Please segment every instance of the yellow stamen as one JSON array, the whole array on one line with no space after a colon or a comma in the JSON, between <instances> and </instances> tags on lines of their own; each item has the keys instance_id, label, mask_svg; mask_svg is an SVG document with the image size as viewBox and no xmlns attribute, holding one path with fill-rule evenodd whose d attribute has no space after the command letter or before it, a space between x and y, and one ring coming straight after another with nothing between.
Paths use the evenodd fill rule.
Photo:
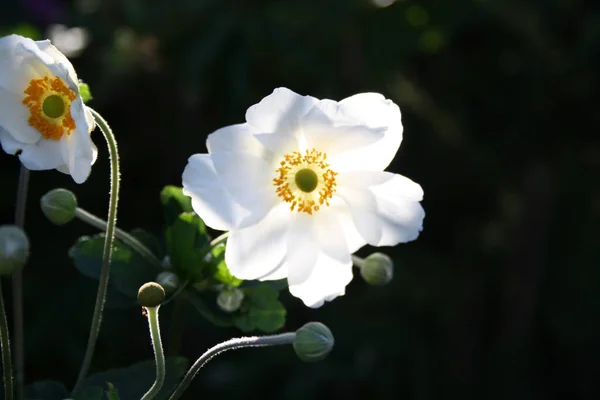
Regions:
<instances>
[{"instance_id":1,"label":"yellow stamen","mask_svg":"<svg viewBox=\"0 0 600 400\"><path fill-rule=\"evenodd\" d=\"M67 136L75 128L75 123L71 115L70 110L71 103L76 97L75 92L68 88L60 78L56 77L53 79L47 76L40 79L35 79L31 80L27 89L23 92L27 95L22 102L30 109L30 116L28 120L29 125L37 129L45 139L59 140L66 132Z\"/></svg>"},{"instance_id":2,"label":"yellow stamen","mask_svg":"<svg viewBox=\"0 0 600 400\"><path fill-rule=\"evenodd\" d=\"M290 204L290 210L312 214L320 209L323 204L329 206L329 202L336 190L336 178L337 173L330 169L330 165L326 161L326 154L311 148L303 155L299 152L293 152L285 155L276 171L277 175L273 180L277 195L284 201ZM316 178L316 183L310 180Z\"/></svg>"}]
</instances>

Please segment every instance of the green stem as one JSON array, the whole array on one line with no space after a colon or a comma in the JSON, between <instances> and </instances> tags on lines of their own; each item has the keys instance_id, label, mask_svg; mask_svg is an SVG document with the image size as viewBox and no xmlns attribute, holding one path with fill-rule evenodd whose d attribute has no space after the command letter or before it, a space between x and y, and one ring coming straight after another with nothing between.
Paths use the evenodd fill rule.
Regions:
<instances>
[{"instance_id":1,"label":"green stem","mask_svg":"<svg viewBox=\"0 0 600 400\"><path fill-rule=\"evenodd\" d=\"M154 351L156 364L156 378L154 383L151 387L141 399L142 400L152 400L158 393L163 385L166 373L165 360L161 340L159 320L159 306L155 307L146 307L148 317L150 333Z\"/></svg>"},{"instance_id":2,"label":"green stem","mask_svg":"<svg viewBox=\"0 0 600 400\"><path fill-rule=\"evenodd\" d=\"M12 279L13 320L15 370L16 392L18 400L23 398L24 378L24 324L23 301L23 273L21 268L13 274ZM30 172L25 166L21 164L16 202L15 219L15 225L24 230L25 216L29 182Z\"/></svg>"},{"instance_id":3,"label":"green stem","mask_svg":"<svg viewBox=\"0 0 600 400\"><path fill-rule=\"evenodd\" d=\"M357 256L353 255L351 255L351 258L354 265L360 268L362 268L364 265L364 259L361 258Z\"/></svg>"},{"instance_id":4,"label":"green stem","mask_svg":"<svg viewBox=\"0 0 600 400\"><path fill-rule=\"evenodd\" d=\"M162 262L155 256L153 252L140 241L132 235L116 227L115 232L115 236L151 263L157 268L162 270ZM85 210L79 207L75 208L75 216L84 222L105 232L107 228L107 222Z\"/></svg>"},{"instance_id":5,"label":"green stem","mask_svg":"<svg viewBox=\"0 0 600 400\"><path fill-rule=\"evenodd\" d=\"M5 394L4 395L5 400L13 400L13 385L12 368L10 344L9 332L1 285L0 283L0 337L2 352L2 361L3 369Z\"/></svg>"},{"instance_id":6,"label":"green stem","mask_svg":"<svg viewBox=\"0 0 600 400\"><path fill-rule=\"evenodd\" d=\"M215 247L220 244L226 241L229 235L229 232L225 232L210 242L210 246L211 248Z\"/></svg>"},{"instance_id":7,"label":"green stem","mask_svg":"<svg viewBox=\"0 0 600 400\"><path fill-rule=\"evenodd\" d=\"M119 159L117 145L115 138L110 128L105 120L93 109L89 108L97 124L104 135L108 146L111 168L109 209L108 214L105 239L103 253L103 263L99 280L99 284L94 311L85 356L73 391L75 392L81 385L89 370L93 356L101 324L103 310L110 274L110 264L112 252L112 244L114 239L117 219L117 209L119 194Z\"/></svg>"},{"instance_id":8,"label":"green stem","mask_svg":"<svg viewBox=\"0 0 600 400\"><path fill-rule=\"evenodd\" d=\"M296 332L260 337L246 337L230 339L213 347L203 354L192 366L188 371L179 385L168 400L174 400L178 399L188 387L195 376L202 367L214 357L225 351L248 347L262 347L280 345L292 344L296 337Z\"/></svg>"}]
</instances>

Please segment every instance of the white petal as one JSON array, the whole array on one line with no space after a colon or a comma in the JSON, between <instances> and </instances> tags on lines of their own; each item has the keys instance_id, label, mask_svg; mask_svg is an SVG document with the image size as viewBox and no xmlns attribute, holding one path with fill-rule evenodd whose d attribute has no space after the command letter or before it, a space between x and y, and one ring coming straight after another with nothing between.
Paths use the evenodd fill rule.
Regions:
<instances>
[{"instance_id":1,"label":"white petal","mask_svg":"<svg viewBox=\"0 0 600 400\"><path fill-rule=\"evenodd\" d=\"M0 126L13 136L14 139L22 143L33 144L40 140L42 137L38 130L29 125L28 120L30 115L30 111L22 102L26 95L19 96L4 88L0 87ZM0 74L3 72L0 69Z\"/></svg>"},{"instance_id":2,"label":"white petal","mask_svg":"<svg viewBox=\"0 0 600 400\"><path fill-rule=\"evenodd\" d=\"M301 123L301 132L306 141L306 145L309 149L314 148L327 154L328 161L336 171L359 169L362 163L360 160L350 160L346 154L354 155L366 148L375 144L384 138L385 128L374 128L359 124L350 126L344 124L338 125L339 121L326 114L320 109L315 107L304 116Z\"/></svg>"},{"instance_id":3,"label":"white petal","mask_svg":"<svg viewBox=\"0 0 600 400\"><path fill-rule=\"evenodd\" d=\"M87 118L87 114L83 104L80 98L76 98L71 105L71 114L75 122L75 130L61 138L63 163L67 166L69 173L76 183L82 183L86 180L90 173L92 164L94 163L97 155L97 150L91 140L90 133L90 126Z\"/></svg>"},{"instance_id":4,"label":"white petal","mask_svg":"<svg viewBox=\"0 0 600 400\"><path fill-rule=\"evenodd\" d=\"M75 71L71 63L66 56L62 53L48 40L44 40L35 42L40 51L50 56L54 62L50 63L60 68L55 70L57 75L61 77L66 83L67 81L69 87L73 90L77 88L76 92L78 95L78 79ZM36 55L40 55L37 52Z\"/></svg>"},{"instance_id":5,"label":"white petal","mask_svg":"<svg viewBox=\"0 0 600 400\"><path fill-rule=\"evenodd\" d=\"M10 35L5 37L0 38L0 87L10 91L23 99L24 95L23 91L27 88L31 79L34 79L51 74L46 64L31 52L38 48L33 40L16 35ZM44 56L47 62L52 60L47 56Z\"/></svg>"},{"instance_id":6,"label":"white petal","mask_svg":"<svg viewBox=\"0 0 600 400\"><path fill-rule=\"evenodd\" d=\"M13 155L22 150L25 145L23 143L16 140L4 129L0 126L0 143L4 151L8 154Z\"/></svg>"},{"instance_id":7,"label":"white petal","mask_svg":"<svg viewBox=\"0 0 600 400\"><path fill-rule=\"evenodd\" d=\"M325 301L330 301L339 296L345 294L345 288L353 278L351 261L341 261L332 258L323 253L320 253L309 277L302 282L298 283L289 281L289 290L291 294L301 299L307 306L315 308L323 305Z\"/></svg>"},{"instance_id":8,"label":"white petal","mask_svg":"<svg viewBox=\"0 0 600 400\"><path fill-rule=\"evenodd\" d=\"M214 229L224 231L232 229L237 226L256 223L258 220L250 220L250 212L234 202L232 198L220 182L209 154L195 154L190 157L182 175L183 187L183 193L191 197L194 210L203 220L207 225Z\"/></svg>"},{"instance_id":9,"label":"white petal","mask_svg":"<svg viewBox=\"0 0 600 400\"><path fill-rule=\"evenodd\" d=\"M286 88L276 88L272 94L262 99L260 103L254 105L249 108L246 113L246 120L254 129L258 133L293 133L297 127L298 121L318 100L309 96L301 96Z\"/></svg>"},{"instance_id":10,"label":"white petal","mask_svg":"<svg viewBox=\"0 0 600 400\"><path fill-rule=\"evenodd\" d=\"M31 170L41 170L54 169L64 164L62 156L62 146L61 141L43 139L34 144L29 144L24 146L22 151L18 157L24 166Z\"/></svg>"},{"instance_id":11,"label":"white petal","mask_svg":"<svg viewBox=\"0 0 600 400\"><path fill-rule=\"evenodd\" d=\"M247 153L255 156L259 158L265 158L269 156L269 152L254 136L254 132L248 124L238 124L229 126L219 129L208 136L207 141L207 146L209 153L226 152L236 152Z\"/></svg>"},{"instance_id":12,"label":"white petal","mask_svg":"<svg viewBox=\"0 0 600 400\"><path fill-rule=\"evenodd\" d=\"M228 239L225 256L225 260L232 274L241 279L258 279L274 271L282 262L286 249L285 244L289 223L290 212L286 205L282 204L272 209L270 213L266 215L264 219L252 226L241 229L232 230Z\"/></svg>"},{"instance_id":13,"label":"white petal","mask_svg":"<svg viewBox=\"0 0 600 400\"><path fill-rule=\"evenodd\" d=\"M391 246L416 239L422 228L424 212L419 202L422 198L423 193L420 186L409 179L400 175L386 172L351 172L338 174L338 189L336 194L345 200L349 207L355 224L358 231L371 246Z\"/></svg>"},{"instance_id":14,"label":"white petal","mask_svg":"<svg viewBox=\"0 0 600 400\"><path fill-rule=\"evenodd\" d=\"M323 111L335 122L336 126L362 126L384 133L381 139L354 151L346 152L335 160L338 170L363 170L382 171L390 164L398 150L402 139L403 130L400 111L397 105L390 100L386 100L382 95L375 93L364 93L352 96L337 103L327 100L321 101L316 107Z\"/></svg>"},{"instance_id":15,"label":"white petal","mask_svg":"<svg viewBox=\"0 0 600 400\"><path fill-rule=\"evenodd\" d=\"M350 254L341 225L339 224L336 212L325 208L312 216L304 213L298 214L290 231L287 243L288 247L285 262L288 272L288 280L290 291L293 295L302 299L305 304L311 307L320 307L325 300L330 300L344 293L345 287L352 278Z\"/></svg>"},{"instance_id":16,"label":"white petal","mask_svg":"<svg viewBox=\"0 0 600 400\"><path fill-rule=\"evenodd\" d=\"M330 202L332 210L336 213L337 220L343 233L348 249L349 254L353 254L368 243L358 231L353 220L350 209L346 203L342 201L337 202L334 200Z\"/></svg>"},{"instance_id":17,"label":"white petal","mask_svg":"<svg viewBox=\"0 0 600 400\"><path fill-rule=\"evenodd\" d=\"M260 219L266 215L275 205L280 203L275 192L275 187L272 181L276 171L264 160L248 153L224 152L218 152L210 155L216 172L221 183L225 189L232 197L234 201L255 215L253 218Z\"/></svg>"}]
</instances>

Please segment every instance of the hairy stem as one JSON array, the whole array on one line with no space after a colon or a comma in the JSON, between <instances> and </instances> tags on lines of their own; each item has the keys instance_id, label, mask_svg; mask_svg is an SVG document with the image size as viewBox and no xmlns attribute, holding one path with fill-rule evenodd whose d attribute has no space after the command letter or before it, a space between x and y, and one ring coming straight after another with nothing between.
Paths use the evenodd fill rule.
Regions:
<instances>
[{"instance_id":1,"label":"hairy stem","mask_svg":"<svg viewBox=\"0 0 600 400\"><path fill-rule=\"evenodd\" d=\"M117 145L115 138L110 128L105 120L95 111L90 108L96 122L105 137L108 147L111 167L110 188L110 197L105 239L103 254L103 261L94 311L85 356L73 391L75 392L81 385L89 370L93 356L98 336L100 330L104 305L110 274L110 264L112 252L112 245L115 234L117 218L117 210L119 194L119 159Z\"/></svg>"},{"instance_id":2,"label":"hairy stem","mask_svg":"<svg viewBox=\"0 0 600 400\"><path fill-rule=\"evenodd\" d=\"M214 357L225 351L249 347L262 347L280 345L292 344L296 337L296 332L275 335L258 337L246 337L230 339L211 348L198 359L187 372L182 381L168 400L175 400L180 398L180 397L190 384L197 373L204 365Z\"/></svg>"},{"instance_id":3,"label":"hairy stem","mask_svg":"<svg viewBox=\"0 0 600 400\"><path fill-rule=\"evenodd\" d=\"M166 373L165 360L161 338L159 320L159 306L155 307L146 307L148 318L151 339L155 356L156 366L156 377L155 381L151 387L143 396L141 400L152 400L159 392L163 385Z\"/></svg>"}]
</instances>

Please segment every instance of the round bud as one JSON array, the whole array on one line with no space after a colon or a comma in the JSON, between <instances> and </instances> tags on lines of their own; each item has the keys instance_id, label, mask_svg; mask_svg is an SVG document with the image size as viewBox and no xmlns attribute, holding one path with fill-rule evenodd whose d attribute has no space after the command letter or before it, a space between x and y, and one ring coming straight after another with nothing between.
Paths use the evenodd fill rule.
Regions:
<instances>
[{"instance_id":1,"label":"round bud","mask_svg":"<svg viewBox=\"0 0 600 400\"><path fill-rule=\"evenodd\" d=\"M364 259L363 264L360 269L360 273L364 280L369 284L379 286L389 283L393 277L393 260L387 255L382 253L376 252Z\"/></svg>"},{"instance_id":2,"label":"round bud","mask_svg":"<svg viewBox=\"0 0 600 400\"><path fill-rule=\"evenodd\" d=\"M23 268L29 256L29 241L27 236L21 228L13 225L2 225L0 228L0 276L7 276Z\"/></svg>"},{"instance_id":3,"label":"round bud","mask_svg":"<svg viewBox=\"0 0 600 400\"><path fill-rule=\"evenodd\" d=\"M234 312L239 309L243 301L244 297L244 292L237 288L230 288L222 291L218 294L217 301L217 305L224 311L230 313Z\"/></svg>"},{"instance_id":4,"label":"round bud","mask_svg":"<svg viewBox=\"0 0 600 400\"><path fill-rule=\"evenodd\" d=\"M62 225L68 223L74 218L77 205L77 200L75 196L72 192L65 189L58 188L50 191L41 198L41 208L46 217L53 223L57 225Z\"/></svg>"},{"instance_id":5,"label":"round bud","mask_svg":"<svg viewBox=\"0 0 600 400\"><path fill-rule=\"evenodd\" d=\"M296 338L293 343L293 348L297 355L302 361L309 362L314 362L322 360L331 352L334 344L334 338L328 327L319 322L311 322L306 324L296 331Z\"/></svg>"},{"instance_id":6,"label":"round bud","mask_svg":"<svg viewBox=\"0 0 600 400\"><path fill-rule=\"evenodd\" d=\"M159 273L156 278L156 282L165 290L166 294L170 294L174 292L179 286L179 277L175 273L167 271L162 271L164 272Z\"/></svg>"},{"instance_id":7,"label":"round bud","mask_svg":"<svg viewBox=\"0 0 600 400\"><path fill-rule=\"evenodd\" d=\"M162 286L155 282L148 282L141 286L138 292L138 300L142 306L147 307L157 307L164 301L165 297L165 292Z\"/></svg>"}]
</instances>

